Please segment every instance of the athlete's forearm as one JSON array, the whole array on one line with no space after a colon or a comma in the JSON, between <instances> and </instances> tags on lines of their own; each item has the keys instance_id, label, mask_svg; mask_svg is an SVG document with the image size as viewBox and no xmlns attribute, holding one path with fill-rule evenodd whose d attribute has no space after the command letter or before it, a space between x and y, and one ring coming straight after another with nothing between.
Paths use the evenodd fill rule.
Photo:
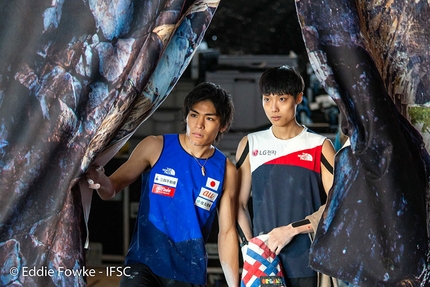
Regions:
<instances>
[{"instance_id":1,"label":"athlete's forearm","mask_svg":"<svg viewBox=\"0 0 430 287\"><path fill-rule=\"evenodd\" d=\"M304 220L297 221L292 223L291 226L296 229L298 234L304 234L314 232L313 228L310 221L307 219L302 219Z\"/></svg>"},{"instance_id":2,"label":"athlete's forearm","mask_svg":"<svg viewBox=\"0 0 430 287\"><path fill-rule=\"evenodd\" d=\"M219 234L218 239L218 249L220 262L228 285L230 287L239 287L240 282L239 273L239 245L236 232L233 231L226 234Z\"/></svg>"}]
</instances>

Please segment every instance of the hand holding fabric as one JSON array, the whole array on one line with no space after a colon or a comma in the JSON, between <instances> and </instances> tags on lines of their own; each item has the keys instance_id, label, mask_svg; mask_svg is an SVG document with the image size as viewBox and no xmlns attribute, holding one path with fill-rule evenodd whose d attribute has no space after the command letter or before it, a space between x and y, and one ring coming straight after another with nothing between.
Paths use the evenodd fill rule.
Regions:
<instances>
[{"instance_id":1,"label":"hand holding fabric","mask_svg":"<svg viewBox=\"0 0 430 287\"><path fill-rule=\"evenodd\" d=\"M101 177L106 175L104 173L104 168L101 166L97 166L91 165L86 174L86 178L88 185L89 188L94 190L98 190L101 186L99 182L101 182Z\"/></svg>"}]
</instances>

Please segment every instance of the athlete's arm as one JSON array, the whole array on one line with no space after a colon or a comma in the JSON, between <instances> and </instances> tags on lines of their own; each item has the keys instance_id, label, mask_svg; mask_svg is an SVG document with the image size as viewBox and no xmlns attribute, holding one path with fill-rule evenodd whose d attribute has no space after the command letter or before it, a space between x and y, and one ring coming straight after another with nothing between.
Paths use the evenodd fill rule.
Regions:
<instances>
[{"instance_id":1,"label":"athlete's arm","mask_svg":"<svg viewBox=\"0 0 430 287\"><path fill-rule=\"evenodd\" d=\"M237 205L236 186L237 182L235 166L227 159L226 171L224 181L223 194L220 202L218 214L219 225L218 244L219 259L228 285L230 287L239 287L239 251L236 227L237 217Z\"/></svg>"},{"instance_id":2,"label":"athlete's arm","mask_svg":"<svg viewBox=\"0 0 430 287\"><path fill-rule=\"evenodd\" d=\"M247 153L245 158L241 165L237 167L238 183L237 187L239 191L238 200L238 222L245 235L248 240L252 238L252 234L251 221L250 215L248 207L248 202L250 198L251 190L251 171L249 157L249 153ZM246 135L239 143L237 148L236 155L236 161L238 162L243 153L248 140Z\"/></svg>"},{"instance_id":3,"label":"athlete's arm","mask_svg":"<svg viewBox=\"0 0 430 287\"><path fill-rule=\"evenodd\" d=\"M328 170L326 166L325 165L321 163L321 174L323 186L326 193L327 194L328 194L330 189L332 186L334 177L332 172ZM334 147L332 143L329 139L326 139L323 144L322 149L322 153L332 167L334 167L334 163L335 151Z\"/></svg>"},{"instance_id":4,"label":"athlete's arm","mask_svg":"<svg viewBox=\"0 0 430 287\"><path fill-rule=\"evenodd\" d=\"M119 192L132 183L148 168L153 165L160 155L163 144L163 140L162 136L149 136L142 140L136 147L126 162L119 167L111 176L106 176L103 168L92 166L89 169L86 175L86 179L91 179L94 183L99 185L97 191L100 197L105 200L112 198Z\"/></svg>"}]
</instances>

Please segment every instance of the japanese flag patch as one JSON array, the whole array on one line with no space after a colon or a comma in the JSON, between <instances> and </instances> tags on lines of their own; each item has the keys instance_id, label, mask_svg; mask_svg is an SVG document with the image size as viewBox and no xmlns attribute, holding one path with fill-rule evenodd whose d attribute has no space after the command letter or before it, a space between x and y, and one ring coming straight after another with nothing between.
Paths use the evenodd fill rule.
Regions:
<instances>
[{"instance_id":1,"label":"japanese flag patch","mask_svg":"<svg viewBox=\"0 0 430 287\"><path fill-rule=\"evenodd\" d=\"M219 181L212 178L208 177L206 184L206 187L216 191L218 191L218 190L220 183Z\"/></svg>"}]
</instances>

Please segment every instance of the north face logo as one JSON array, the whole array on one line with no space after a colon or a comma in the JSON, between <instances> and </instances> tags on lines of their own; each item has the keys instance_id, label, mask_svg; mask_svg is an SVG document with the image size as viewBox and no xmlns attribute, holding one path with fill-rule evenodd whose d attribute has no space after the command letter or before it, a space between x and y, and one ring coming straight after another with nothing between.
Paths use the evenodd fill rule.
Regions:
<instances>
[{"instance_id":1,"label":"north face logo","mask_svg":"<svg viewBox=\"0 0 430 287\"><path fill-rule=\"evenodd\" d=\"M309 161L313 161L313 159L312 155L311 155L308 153L303 153L297 156L301 159L299 160Z\"/></svg>"}]
</instances>

